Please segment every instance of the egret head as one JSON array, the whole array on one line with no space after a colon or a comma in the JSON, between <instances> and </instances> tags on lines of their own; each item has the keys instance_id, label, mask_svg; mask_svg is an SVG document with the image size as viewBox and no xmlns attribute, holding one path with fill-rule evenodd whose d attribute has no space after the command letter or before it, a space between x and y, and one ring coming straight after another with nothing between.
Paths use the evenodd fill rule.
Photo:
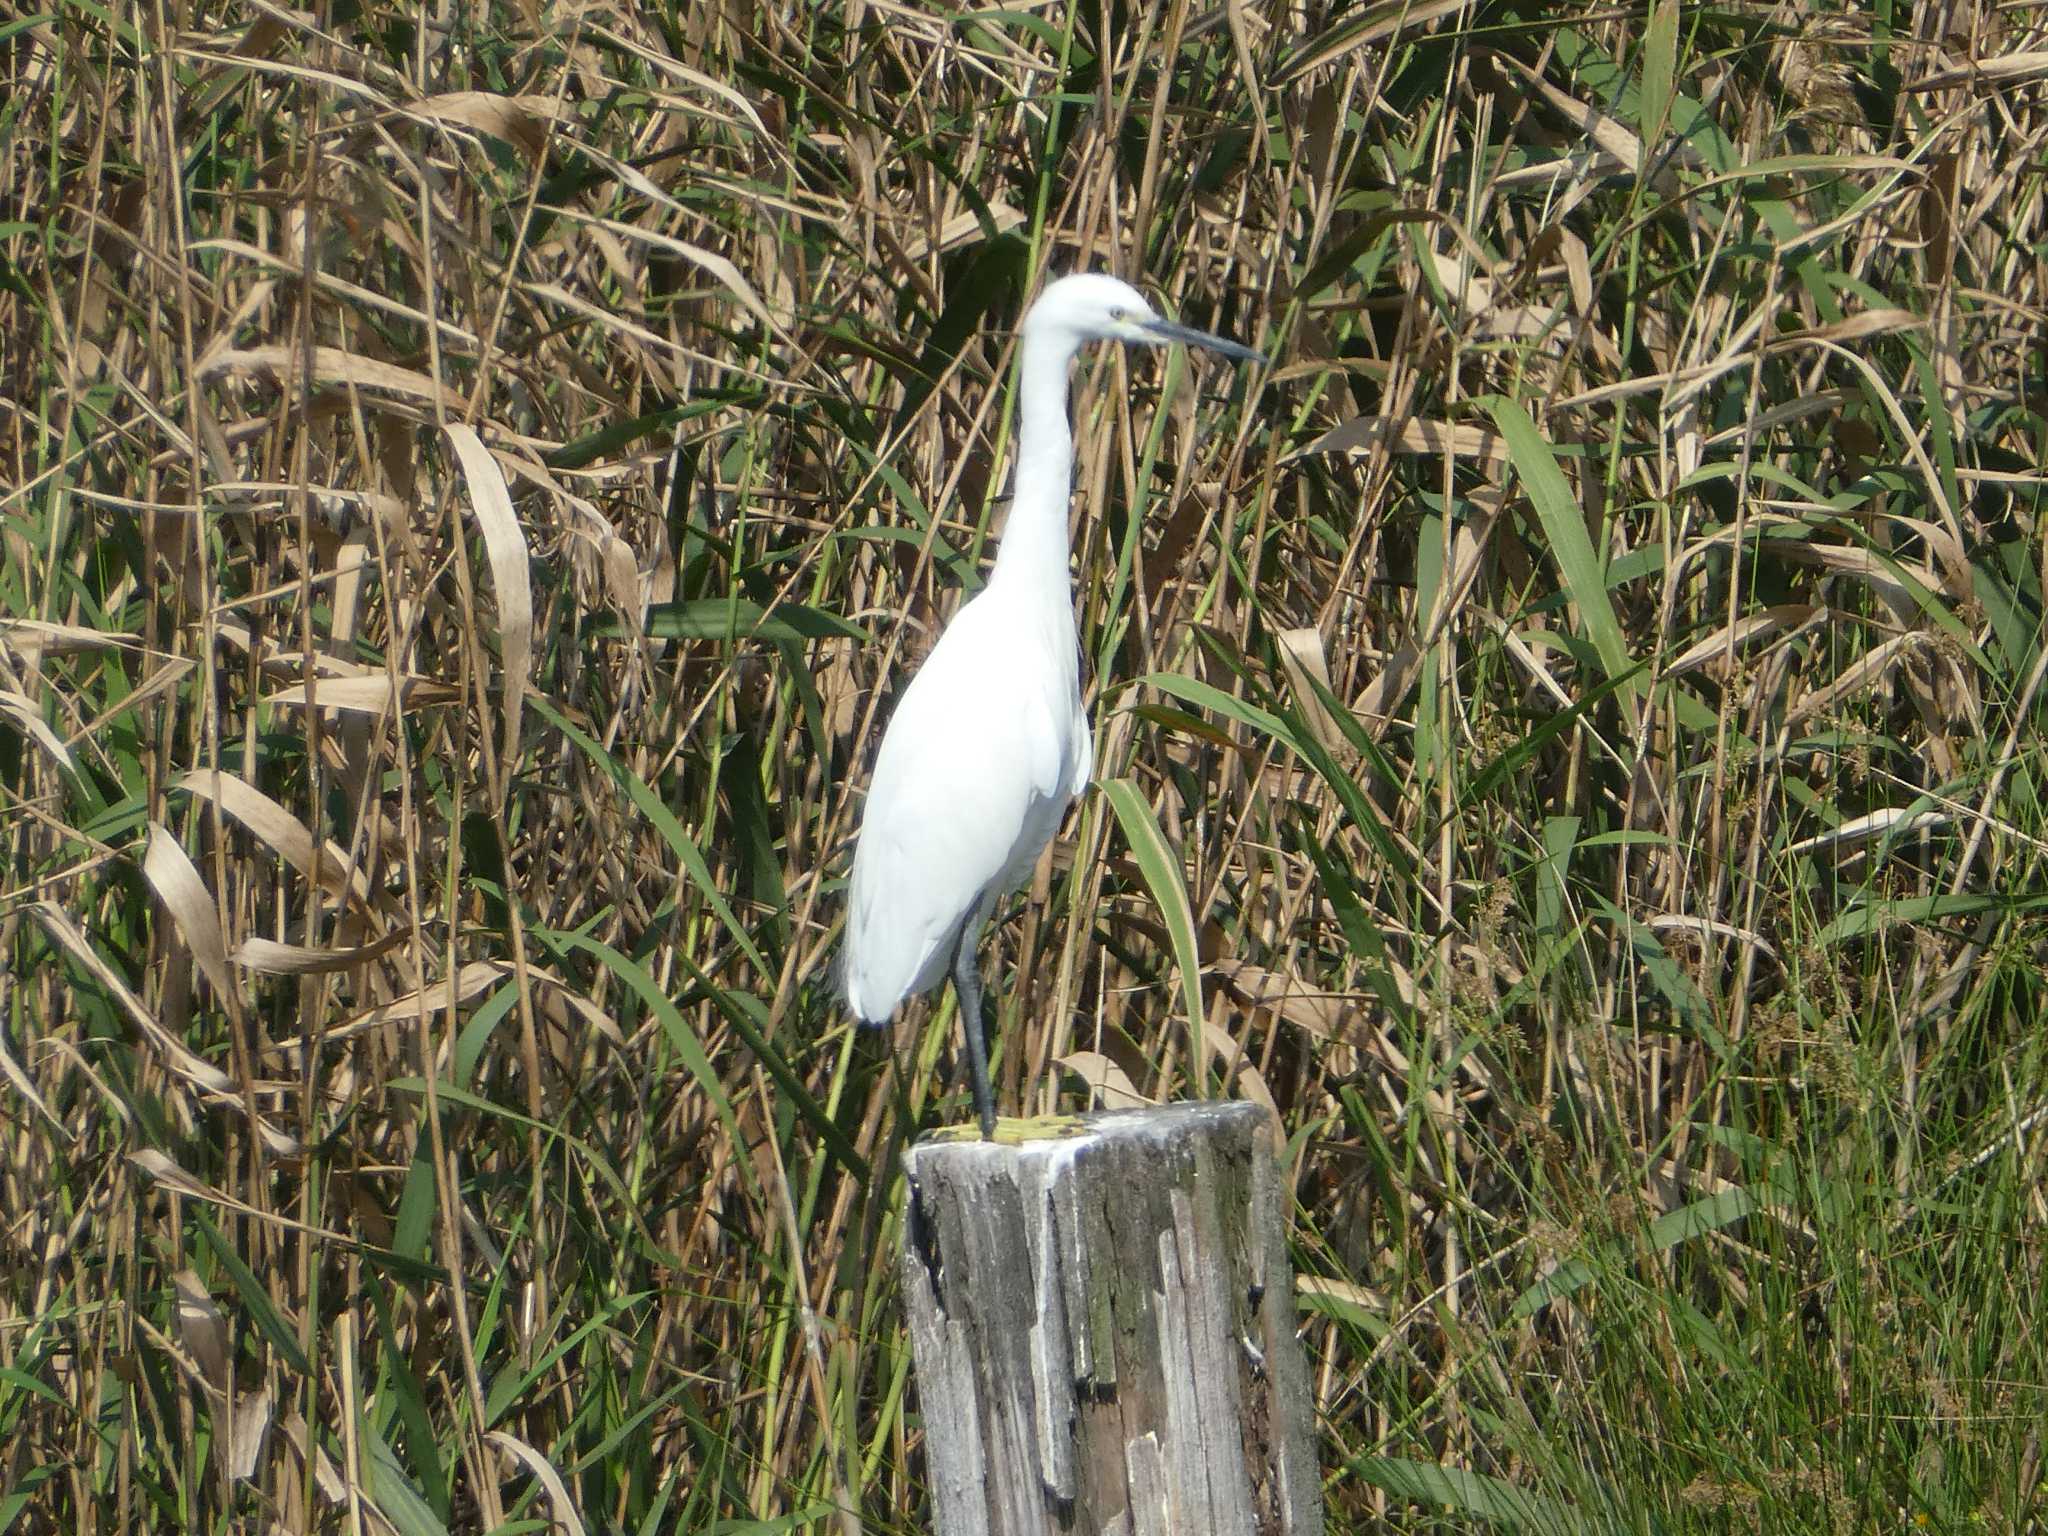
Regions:
<instances>
[{"instance_id":1,"label":"egret head","mask_svg":"<svg viewBox=\"0 0 2048 1536\"><path fill-rule=\"evenodd\" d=\"M1162 319L1138 290L1106 274L1078 273L1057 280L1047 286L1023 319L1024 334L1057 337L1074 347L1095 339L1157 346L1177 342L1202 347L1242 361L1264 361L1261 354L1236 342Z\"/></svg>"}]
</instances>

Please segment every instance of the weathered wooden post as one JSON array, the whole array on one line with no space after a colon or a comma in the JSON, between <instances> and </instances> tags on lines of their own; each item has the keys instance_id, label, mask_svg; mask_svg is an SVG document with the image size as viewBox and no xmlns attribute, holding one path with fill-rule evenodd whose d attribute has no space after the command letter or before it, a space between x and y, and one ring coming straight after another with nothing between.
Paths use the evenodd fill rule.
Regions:
<instances>
[{"instance_id":1,"label":"weathered wooden post","mask_svg":"<svg viewBox=\"0 0 2048 1536\"><path fill-rule=\"evenodd\" d=\"M1074 1136L1021 1143L950 1141L916 1145L905 1159L910 1188L902 1278L923 1416L937 1536L1241 1536L1320 1536L1321 1510L1307 1377L1298 1344L1291 1274L1283 1242L1283 1200L1264 1110L1246 1103L1207 1103L1087 1116Z\"/></svg>"}]
</instances>

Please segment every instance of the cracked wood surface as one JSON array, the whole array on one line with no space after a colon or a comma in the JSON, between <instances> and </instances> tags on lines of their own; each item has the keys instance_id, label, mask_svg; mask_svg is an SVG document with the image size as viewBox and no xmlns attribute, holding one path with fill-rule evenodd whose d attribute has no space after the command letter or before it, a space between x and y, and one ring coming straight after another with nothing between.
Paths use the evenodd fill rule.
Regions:
<instances>
[{"instance_id":1,"label":"cracked wood surface","mask_svg":"<svg viewBox=\"0 0 2048 1536\"><path fill-rule=\"evenodd\" d=\"M923 1143L906 1156L910 1204L902 1269L938 1536L1035 1536L1039 1533L1255 1533L1259 1536L1316 1536L1322 1526L1311 1407L1282 1232L1282 1196L1263 1110L1247 1103L1205 1103L1087 1116L1082 1135L1013 1144L967 1141Z\"/></svg>"}]
</instances>

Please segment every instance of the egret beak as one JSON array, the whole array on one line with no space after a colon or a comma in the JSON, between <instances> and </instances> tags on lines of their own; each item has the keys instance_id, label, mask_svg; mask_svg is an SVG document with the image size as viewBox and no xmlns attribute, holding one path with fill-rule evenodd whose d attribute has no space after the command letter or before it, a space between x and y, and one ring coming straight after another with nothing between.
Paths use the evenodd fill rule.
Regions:
<instances>
[{"instance_id":1,"label":"egret beak","mask_svg":"<svg viewBox=\"0 0 2048 1536\"><path fill-rule=\"evenodd\" d=\"M1141 323L1147 338L1162 344L1175 342L1207 349L1239 361L1258 363L1266 362L1265 356L1257 351L1219 336L1164 320L1152 320Z\"/></svg>"}]
</instances>

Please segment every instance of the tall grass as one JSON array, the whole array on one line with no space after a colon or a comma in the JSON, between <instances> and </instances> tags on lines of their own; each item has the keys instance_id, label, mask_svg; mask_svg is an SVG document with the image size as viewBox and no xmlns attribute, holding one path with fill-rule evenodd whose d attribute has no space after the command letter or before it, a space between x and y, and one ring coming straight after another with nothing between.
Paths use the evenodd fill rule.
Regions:
<instances>
[{"instance_id":1,"label":"tall grass","mask_svg":"<svg viewBox=\"0 0 2048 1536\"><path fill-rule=\"evenodd\" d=\"M1154 1098L1223 1092L1270 1101L1290 1137L1298 1263L1333 1531L2040 1530L2048 1372L2044 1287L2043 348L2048 7L1083 6L942 11L872 4L408 7L0 8L0 814L8 861L0 904L0 1530L908 1531L925 1526L919 1413L893 1292L903 1140L962 1111L947 1002L878 1037L851 1031L830 986L848 838L878 720L1000 532L1015 318L1048 270L1111 268L1279 360L1262 376L1106 351L1077 372L1079 604L1101 780L991 949L1004 986L999 1091L1009 1107L1080 1106L1106 1076Z\"/></svg>"}]
</instances>

